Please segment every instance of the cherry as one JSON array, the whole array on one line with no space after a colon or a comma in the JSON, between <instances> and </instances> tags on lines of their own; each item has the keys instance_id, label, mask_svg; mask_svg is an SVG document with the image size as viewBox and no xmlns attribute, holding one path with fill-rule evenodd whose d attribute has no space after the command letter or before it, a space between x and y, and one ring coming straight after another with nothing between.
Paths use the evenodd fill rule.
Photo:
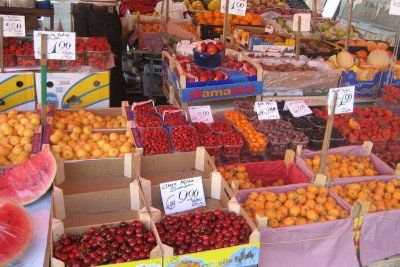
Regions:
<instances>
[{"instance_id":1,"label":"cherry","mask_svg":"<svg viewBox=\"0 0 400 267\"><path fill-rule=\"evenodd\" d=\"M227 123L228 122L224 122L218 121L220 122L215 122L211 123L211 127L214 132L214 133L218 134L231 133L233 130L231 124Z\"/></svg>"},{"instance_id":2,"label":"cherry","mask_svg":"<svg viewBox=\"0 0 400 267\"><path fill-rule=\"evenodd\" d=\"M162 116L164 115L164 111L173 111L180 110L180 108L172 105L162 105L160 106L156 106L156 110L159 115Z\"/></svg>"},{"instance_id":3,"label":"cherry","mask_svg":"<svg viewBox=\"0 0 400 267\"><path fill-rule=\"evenodd\" d=\"M141 137L145 154L150 154L148 155L157 154L162 154L169 153L170 149L169 147L169 143L167 131L163 128L145 128L145 129L141 131Z\"/></svg>"},{"instance_id":4,"label":"cherry","mask_svg":"<svg viewBox=\"0 0 400 267\"><path fill-rule=\"evenodd\" d=\"M158 127L162 126L161 120L157 116L153 115L147 115L145 116L136 116L134 121L138 127Z\"/></svg>"},{"instance_id":5,"label":"cherry","mask_svg":"<svg viewBox=\"0 0 400 267\"><path fill-rule=\"evenodd\" d=\"M209 154L209 155L214 156L216 156L220 154L222 147L222 143L221 138L217 135L210 133L202 135L199 137L200 141L200 145L204 146Z\"/></svg>"},{"instance_id":6,"label":"cherry","mask_svg":"<svg viewBox=\"0 0 400 267\"><path fill-rule=\"evenodd\" d=\"M228 155L236 155L240 154L243 145L243 141L242 138L239 134L233 133L229 133L221 135L221 139L223 144L223 152Z\"/></svg>"},{"instance_id":7,"label":"cherry","mask_svg":"<svg viewBox=\"0 0 400 267\"><path fill-rule=\"evenodd\" d=\"M137 116L149 115L154 114L155 111L153 105L148 103L146 104L140 104L133 107L133 113Z\"/></svg>"}]
</instances>

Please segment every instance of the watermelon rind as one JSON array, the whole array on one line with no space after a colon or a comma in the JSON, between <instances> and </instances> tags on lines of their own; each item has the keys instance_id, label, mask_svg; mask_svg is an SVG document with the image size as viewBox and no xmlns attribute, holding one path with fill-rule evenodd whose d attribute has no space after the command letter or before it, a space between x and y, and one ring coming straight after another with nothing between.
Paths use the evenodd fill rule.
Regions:
<instances>
[{"instance_id":1,"label":"watermelon rind","mask_svg":"<svg viewBox=\"0 0 400 267\"><path fill-rule=\"evenodd\" d=\"M42 197L48 190L51 186L55 177L57 169L56 161L49 148L45 146L42 151L25 162L8 171L8 172L0 176L0 205L10 201L18 203L21 205L27 205Z\"/></svg>"},{"instance_id":2,"label":"watermelon rind","mask_svg":"<svg viewBox=\"0 0 400 267\"><path fill-rule=\"evenodd\" d=\"M8 202L0 207L0 266L3 266L7 264L11 263L24 254L31 241L33 230L33 225L30 216L27 212L24 207L12 202Z\"/></svg>"}]
</instances>

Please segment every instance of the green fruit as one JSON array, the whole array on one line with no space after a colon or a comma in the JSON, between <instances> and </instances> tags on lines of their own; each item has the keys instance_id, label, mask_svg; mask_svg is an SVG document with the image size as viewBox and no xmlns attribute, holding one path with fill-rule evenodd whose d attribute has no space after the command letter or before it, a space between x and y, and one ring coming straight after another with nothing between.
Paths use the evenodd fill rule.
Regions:
<instances>
[{"instance_id":1,"label":"green fruit","mask_svg":"<svg viewBox=\"0 0 400 267\"><path fill-rule=\"evenodd\" d=\"M323 31L328 31L330 29L331 25L327 22L326 22L321 26L323 27L321 27Z\"/></svg>"},{"instance_id":2,"label":"green fruit","mask_svg":"<svg viewBox=\"0 0 400 267\"><path fill-rule=\"evenodd\" d=\"M344 30L340 29L338 29L337 32L337 37L339 38L343 38L346 34Z\"/></svg>"},{"instance_id":3,"label":"green fruit","mask_svg":"<svg viewBox=\"0 0 400 267\"><path fill-rule=\"evenodd\" d=\"M285 23L284 23L283 19L278 19L277 18L276 23L282 27L284 27Z\"/></svg>"}]
</instances>

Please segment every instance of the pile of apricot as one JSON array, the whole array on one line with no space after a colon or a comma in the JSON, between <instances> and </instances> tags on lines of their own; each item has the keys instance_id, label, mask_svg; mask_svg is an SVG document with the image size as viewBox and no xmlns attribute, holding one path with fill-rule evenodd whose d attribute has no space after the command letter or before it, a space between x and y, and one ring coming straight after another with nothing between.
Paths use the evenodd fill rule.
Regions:
<instances>
[{"instance_id":1,"label":"pile of apricot","mask_svg":"<svg viewBox=\"0 0 400 267\"><path fill-rule=\"evenodd\" d=\"M371 176L378 175L377 169L375 171L374 164L371 162L369 157L357 157L354 155L350 155L347 157L345 157L341 154L330 154L327 159L327 163L326 167L325 172L329 174L332 179L351 177ZM310 159L306 159L306 162L309 167L313 169L314 173L318 172L320 161L320 155L316 155Z\"/></svg>"},{"instance_id":2,"label":"pile of apricot","mask_svg":"<svg viewBox=\"0 0 400 267\"><path fill-rule=\"evenodd\" d=\"M310 183L306 188L300 187L294 191L290 191L286 193L278 193L267 191L263 191L259 193L255 192L250 193L244 203L241 204L249 216L254 220L256 215L268 218L267 225L272 228L287 227L308 224L317 222L332 221L345 218L349 216L349 211L338 205L333 197L328 196L328 187L318 187Z\"/></svg>"},{"instance_id":3,"label":"pile of apricot","mask_svg":"<svg viewBox=\"0 0 400 267\"><path fill-rule=\"evenodd\" d=\"M381 181L366 181L358 183L353 183L347 184L343 186L339 185L334 185L331 191L338 195L346 202L350 205L353 205L358 199L363 200L370 202L369 211L371 213L396 209L400 209L400 183L398 179L393 179L387 182Z\"/></svg>"}]
</instances>

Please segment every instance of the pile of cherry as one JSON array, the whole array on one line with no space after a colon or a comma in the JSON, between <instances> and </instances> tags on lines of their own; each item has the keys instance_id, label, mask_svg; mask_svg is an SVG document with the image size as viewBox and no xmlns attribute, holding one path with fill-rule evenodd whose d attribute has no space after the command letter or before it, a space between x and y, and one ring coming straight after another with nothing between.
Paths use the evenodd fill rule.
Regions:
<instances>
[{"instance_id":1,"label":"pile of cherry","mask_svg":"<svg viewBox=\"0 0 400 267\"><path fill-rule=\"evenodd\" d=\"M233 127L229 122L217 121L210 124L202 123L193 123L190 125L183 114L182 110L172 105L154 106L150 103L144 103L146 104L134 105L132 109L135 116L134 122L138 128L145 155L164 154L174 151L182 152L193 151L199 146L204 146L210 155L215 156L219 155L223 152L226 155L239 155L243 145L243 141L240 135L233 132Z\"/></svg>"},{"instance_id":2,"label":"pile of cherry","mask_svg":"<svg viewBox=\"0 0 400 267\"><path fill-rule=\"evenodd\" d=\"M150 258L150 252L156 245L156 240L155 235L147 230L142 222L138 221L132 221L131 223L121 222L118 226L110 225L103 225L97 228L91 227L85 232L79 235L65 234L61 235L61 239L54 244L54 257L62 261L68 266L88 266L127 262L141 260Z\"/></svg>"},{"instance_id":3,"label":"pile of cherry","mask_svg":"<svg viewBox=\"0 0 400 267\"><path fill-rule=\"evenodd\" d=\"M229 247L248 243L250 235L252 231L250 227L242 216L238 216L232 212L218 210L210 211L202 211L201 209L191 212L175 216L165 216L156 226L162 242L174 248L174 254L179 255Z\"/></svg>"}]
</instances>

